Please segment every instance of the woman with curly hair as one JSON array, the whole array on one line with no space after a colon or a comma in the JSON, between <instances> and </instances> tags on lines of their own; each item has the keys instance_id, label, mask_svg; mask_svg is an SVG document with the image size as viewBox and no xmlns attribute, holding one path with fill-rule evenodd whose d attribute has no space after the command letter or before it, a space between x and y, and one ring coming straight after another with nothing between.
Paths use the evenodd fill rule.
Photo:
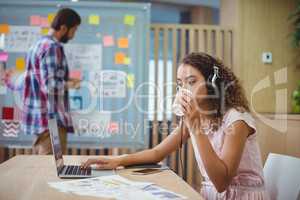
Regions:
<instances>
[{"instance_id":1,"label":"woman with curly hair","mask_svg":"<svg viewBox=\"0 0 300 200\"><path fill-rule=\"evenodd\" d=\"M264 186L264 182L260 152L256 138L257 134L254 120L250 113L248 103L241 86L237 78L229 68L225 67L222 62L209 55L202 53L191 53L184 58L178 68L177 75L177 84L179 89L177 95L177 100L183 115L179 126L165 139L158 145L153 148L132 154L112 157L100 157L97 159L90 159L81 165L84 168L92 164L96 164L99 169L111 169L120 166L124 166L147 163L160 162L168 155L178 148L190 138L192 142L195 156L200 171L203 177L201 195L206 199L240 199L245 200L268 199Z\"/></svg>"}]
</instances>

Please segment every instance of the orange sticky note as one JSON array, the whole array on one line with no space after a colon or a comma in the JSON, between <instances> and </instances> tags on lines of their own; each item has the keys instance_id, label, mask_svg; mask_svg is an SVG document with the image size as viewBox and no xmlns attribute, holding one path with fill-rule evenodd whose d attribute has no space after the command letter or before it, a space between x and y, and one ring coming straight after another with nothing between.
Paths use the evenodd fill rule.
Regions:
<instances>
[{"instance_id":1,"label":"orange sticky note","mask_svg":"<svg viewBox=\"0 0 300 200\"><path fill-rule=\"evenodd\" d=\"M128 48L128 42L129 44L128 39L129 38L119 38L118 41L118 47L121 48Z\"/></svg>"},{"instance_id":2,"label":"orange sticky note","mask_svg":"<svg viewBox=\"0 0 300 200\"><path fill-rule=\"evenodd\" d=\"M19 71L24 71L25 69L25 59L22 57L20 57L16 59L16 70Z\"/></svg>"},{"instance_id":3,"label":"orange sticky note","mask_svg":"<svg viewBox=\"0 0 300 200\"><path fill-rule=\"evenodd\" d=\"M47 20L48 18L48 23L51 24L54 19L55 15L54 13L50 13L49 12L48 16Z\"/></svg>"},{"instance_id":4,"label":"orange sticky note","mask_svg":"<svg viewBox=\"0 0 300 200\"><path fill-rule=\"evenodd\" d=\"M125 56L125 54L120 52L119 52L115 54L115 64L124 64Z\"/></svg>"},{"instance_id":5,"label":"orange sticky note","mask_svg":"<svg viewBox=\"0 0 300 200\"><path fill-rule=\"evenodd\" d=\"M106 47L113 46L114 44L114 40L112 36L106 35L108 36L104 36L103 39L103 46Z\"/></svg>"},{"instance_id":6,"label":"orange sticky note","mask_svg":"<svg viewBox=\"0 0 300 200\"><path fill-rule=\"evenodd\" d=\"M8 24L0 24L0 33L4 33L5 34L9 33L9 31L10 29Z\"/></svg>"},{"instance_id":7,"label":"orange sticky note","mask_svg":"<svg viewBox=\"0 0 300 200\"><path fill-rule=\"evenodd\" d=\"M30 16L30 25L33 26L39 26L40 24L40 16L36 15L32 15L34 16Z\"/></svg>"}]
</instances>

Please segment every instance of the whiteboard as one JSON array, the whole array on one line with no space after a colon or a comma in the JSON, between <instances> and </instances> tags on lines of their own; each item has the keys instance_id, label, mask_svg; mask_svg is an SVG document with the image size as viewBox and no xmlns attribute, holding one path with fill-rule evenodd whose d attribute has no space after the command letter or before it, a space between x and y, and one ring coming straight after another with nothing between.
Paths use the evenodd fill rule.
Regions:
<instances>
[{"instance_id":1,"label":"whiteboard","mask_svg":"<svg viewBox=\"0 0 300 200\"><path fill-rule=\"evenodd\" d=\"M17 59L26 57L26 52L41 36L47 32L47 21L62 7L68 7L77 11L82 18L82 22L73 40L64 46L66 56L71 73L82 78L81 90L70 90L70 99L72 114L77 124L82 118L82 124L88 128L84 129L76 128L75 134L69 134L68 143L70 147L86 147L91 148L108 147L119 147L142 148L147 144L147 112L148 104L146 96L148 92L147 84L148 74L148 59L146 51L150 27L150 4L144 3L79 2L36 1L25 2L15 1L0 1L0 24L9 24L10 32L5 35L5 50L10 55L6 64L7 68L15 67ZM16 123L16 130L20 127L18 123L21 111L17 103L21 95L16 92L0 93L0 113L2 117L3 107L14 107L14 118L11 122L2 120L0 124L0 144L6 146L31 146L33 136L24 134L21 129L14 134L3 134L8 127L7 123ZM103 127L105 137L97 135L97 125L106 123ZM83 123L92 118L97 120L89 120L90 124ZM98 73L98 79L94 78ZM9 124L10 128L14 126Z\"/></svg>"}]
</instances>

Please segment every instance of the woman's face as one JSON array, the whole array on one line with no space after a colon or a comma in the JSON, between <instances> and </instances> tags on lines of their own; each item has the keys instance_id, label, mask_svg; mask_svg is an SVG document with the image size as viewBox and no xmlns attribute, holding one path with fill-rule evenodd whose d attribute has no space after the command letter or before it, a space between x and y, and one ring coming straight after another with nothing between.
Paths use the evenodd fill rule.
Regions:
<instances>
[{"instance_id":1,"label":"woman's face","mask_svg":"<svg viewBox=\"0 0 300 200\"><path fill-rule=\"evenodd\" d=\"M201 72L194 67L190 65L185 64L181 64L178 69L177 74L177 86L180 88L184 88L190 90L192 93L194 98L196 98L197 102L201 105L207 95L207 92L205 79Z\"/></svg>"}]
</instances>

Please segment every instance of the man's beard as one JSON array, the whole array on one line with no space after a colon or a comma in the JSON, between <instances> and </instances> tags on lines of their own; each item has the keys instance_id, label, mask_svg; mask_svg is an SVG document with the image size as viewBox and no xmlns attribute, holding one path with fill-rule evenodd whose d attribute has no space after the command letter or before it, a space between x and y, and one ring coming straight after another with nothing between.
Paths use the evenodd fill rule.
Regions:
<instances>
[{"instance_id":1,"label":"man's beard","mask_svg":"<svg viewBox=\"0 0 300 200\"><path fill-rule=\"evenodd\" d=\"M65 43L67 43L69 40L68 36L69 30L60 38L60 42Z\"/></svg>"}]
</instances>

